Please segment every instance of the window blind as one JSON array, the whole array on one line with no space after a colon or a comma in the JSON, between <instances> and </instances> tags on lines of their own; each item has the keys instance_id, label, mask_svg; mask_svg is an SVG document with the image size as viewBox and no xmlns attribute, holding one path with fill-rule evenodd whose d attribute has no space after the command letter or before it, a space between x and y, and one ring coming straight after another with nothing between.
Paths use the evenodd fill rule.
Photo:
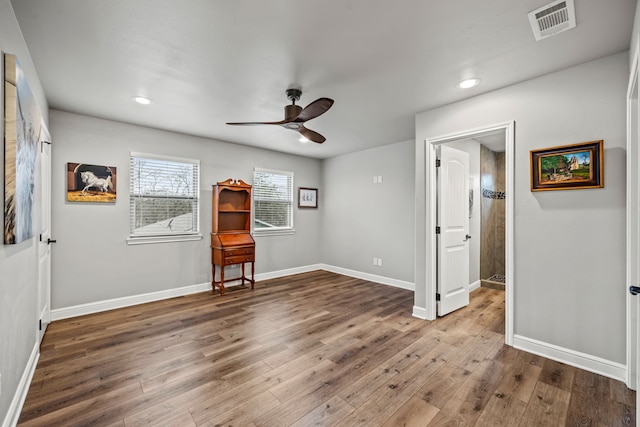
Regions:
<instances>
[{"instance_id":1,"label":"window blind","mask_svg":"<svg viewBox=\"0 0 640 427\"><path fill-rule=\"evenodd\" d=\"M255 168L254 171L253 188L254 208L254 231L269 230L285 230L293 228L293 173Z\"/></svg>"},{"instance_id":2,"label":"window blind","mask_svg":"<svg viewBox=\"0 0 640 427\"><path fill-rule=\"evenodd\" d=\"M199 234L199 160L182 159L144 154L132 153L130 159L130 237L155 236L169 236Z\"/></svg>"}]
</instances>

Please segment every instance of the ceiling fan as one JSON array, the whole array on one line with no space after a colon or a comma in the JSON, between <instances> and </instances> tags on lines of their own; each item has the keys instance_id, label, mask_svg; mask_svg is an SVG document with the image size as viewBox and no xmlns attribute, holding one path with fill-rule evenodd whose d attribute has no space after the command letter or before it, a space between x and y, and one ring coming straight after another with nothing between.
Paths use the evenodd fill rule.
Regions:
<instances>
[{"instance_id":1,"label":"ceiling fan","mask_svg":"<svg viewBox=\"0 0 640 427\"><path fill-rule=\"evenodd\" d=\"M305 127L303 123L324 114L333 105L334 101L328 98L320 98L312 102L304 108L296 104L303 92L299 89L291 88L286 91L288 99L292 101L292 105L285 105L285 117L283 121L269 122L228 122L227 125L278 125L288 129L296 131L309 140L318 143L323 143L327 138L318 133Z\"/></svg>"}]
</instances>

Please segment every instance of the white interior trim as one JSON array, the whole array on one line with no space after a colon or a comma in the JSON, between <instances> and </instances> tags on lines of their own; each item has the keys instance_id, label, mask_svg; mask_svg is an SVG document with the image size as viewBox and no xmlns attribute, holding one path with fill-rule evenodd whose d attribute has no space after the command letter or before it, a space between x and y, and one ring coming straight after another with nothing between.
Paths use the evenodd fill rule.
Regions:
<instances>
[{"instance_id":1,"label":"white interior trim","mask_svg":"<svg viewBox=\"0 0 640 427\"><path fill-rule=\"evenodd\" d=\"M386 285L408 290L415 291L415 284L413 283L377 275L347 269L328 265L321 264L320 268L326 271L332 272L343 275Z\"/></svg>"},{"instance_id":2,"label":"white interior trim","mask_svg":"<svg viewBox=\"0 0 640 427\"><path fill-rule=\"evenodd\" d=\"M22 375L15 393L12 400L8 411L2 423L2 427L12 427L17 425L23 406L27 396L28 392L37 364L40 355L39 350L40 343L36 342L33 348Z\"/></svg>"},{"instance_id":3,"label":"white interior trim","mask_svg":"<svg viewBox=\"0 0 640 427\"><path fill-rule=\"evenodd\" d=\"M211 282L154 292L111 299L56 309L51 311L51 319L53 321L106 311L114 309L127 307L145 303L187 295L211 290Z\"/></svg>"},{"instance_id":4,"label":"white interior trim","mask_svg":"<svg viewBox=\"0 0 640 427\"><path fill-rule=\"evenodd\" d=\"M505 229L506 233L505 246L505 275L506 279L505 288L505 344L513 345L513 321L514 247L514 178L515 149L514 149L515 121L505 122L442 136L425 139L426 168L429 184L425 186L428 203L429 222L426 233L426 245L431 248L431 256L426 263L426 275L428 279L426 285L426 319L431 320L436 319L436 241L434 232L436 225L436 199L437 195L436 182L435 151L436 145L463 139L476 137L502 130L505 132L505 172L506 176L505 189Z\"/></svg>"},{"instance_id":5,"label":"white interior trim","mask_svg":"<svg viewBox=\"0 0 640 427\"><path fill-rule=\"evenodd\" d=\"M412 315L417 318L424 320L430 320L428 319L427 318L427 313L425 309L421 307L417 306L414 305Z\"/></svg>"},{"instance_id":6,"label":"white interior trim","mask_svg":"<svg viewBox=\"0 0 640 427\"><path fill-rule=\"evenodd\" d=\"M211 291L211 282L143 294L111 299L51 310L51 320L53 321L106 311L171 298L207 291ZM323 264L316 264L254 275L256 282L318 270L323 270L378 283L414 291L414 284L394 279ZM242 284L241 279L233 279L225 282L225 287L232 287Z\"/></svg>"},{"instance_id":7,"label":"white interior trim","mask_svg":"<svg viewBox=\"0 0 640 427\"><path fill-rule=\"evenodd\" d=\"M594 373L598 374L620 381L625 380L627 370L625 365L614 362L597 357L543 342L522 336L516 335L513 338L513 347L531 353Z\"/></svg>"},{"instance_id":8,"label":"white interior trim","mask_svg":"<svg viewBox=\"0 0 640 427\"><path fill-rule=\"evenodd\" d=\"M639 286L637 279L639 266L638 261L639 252L638 243L640 231L638 217L640 213L638 184L639 172L639 146L640 106L638 98L639 60L640 41L636 46L632 62L627 93L627 160L626 224L627 230L626 253L626 280L625 287L633 285ZM627 325L626 338L626 354L627 372L625 378L626 385L630 388L636 390L638 385L638 329L637 319L638 313L638 297L634 297L625 288L626 300L626 321Z\"/></svg>"}]
</instances>

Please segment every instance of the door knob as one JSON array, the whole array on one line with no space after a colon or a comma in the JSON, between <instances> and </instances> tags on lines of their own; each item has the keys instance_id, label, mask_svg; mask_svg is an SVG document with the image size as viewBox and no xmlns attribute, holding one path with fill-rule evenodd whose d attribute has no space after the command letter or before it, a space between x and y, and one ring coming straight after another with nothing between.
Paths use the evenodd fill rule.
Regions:
<instances>
[{"instance_id":1,"label":"door knob","mask_svg":"<svg viewBox=\"0 0 640 427\"><path fill-rule=\"evenodd\" d=\"M465 237L466 238L462 241L467 241L473 236L471 236L467 234Z\"/></svg>"},{"instance_id":2,"label":"door knob","mask_svg":"<svg viewBox=\"0 0 640 427\"><path fill-rule=\"evenodd\" d=\"M56 243L57 243L57 240L53 240L49 238L47 240L47 244Z\"/></svg>"},{"instance_id":3,"label":"door knob","mask_svg":"<svg viewBox=\"0 0 640 427\"><path fill-rule=\"evenodd\" d=\"M631 286L630 285L629 290L632 295L636 295L640 294L640 287L636 286Z\"/></svg>"}]
</instances>

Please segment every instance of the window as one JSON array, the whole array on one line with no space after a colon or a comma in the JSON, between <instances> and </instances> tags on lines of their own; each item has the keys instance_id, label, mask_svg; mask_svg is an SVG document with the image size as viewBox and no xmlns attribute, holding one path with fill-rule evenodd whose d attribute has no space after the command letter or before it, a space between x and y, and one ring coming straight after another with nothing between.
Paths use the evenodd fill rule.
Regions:
<instances>
[{"instance_id":1,"label":"window","mask_svg":"<svg viewBox=\"0 0 640 427\"><path fill-rule=\"evenodd\" d=\"M254 216L254 232L266 234L270 232L293 232L293 173L277 171L255 168L253 180Z\"/></svg>"},{"instance_id":2,"label":"window","mask_svg":"<svg viewBox=\"0 0 640 427\"><path fill-rule=\"evenodd\" d=\"M199 161L136 153L131 153L130 164L130 236L129 243L155 242L163 241L190 240L196 237L200 240L199 229Z\"/></svg>"}]
</instances>

